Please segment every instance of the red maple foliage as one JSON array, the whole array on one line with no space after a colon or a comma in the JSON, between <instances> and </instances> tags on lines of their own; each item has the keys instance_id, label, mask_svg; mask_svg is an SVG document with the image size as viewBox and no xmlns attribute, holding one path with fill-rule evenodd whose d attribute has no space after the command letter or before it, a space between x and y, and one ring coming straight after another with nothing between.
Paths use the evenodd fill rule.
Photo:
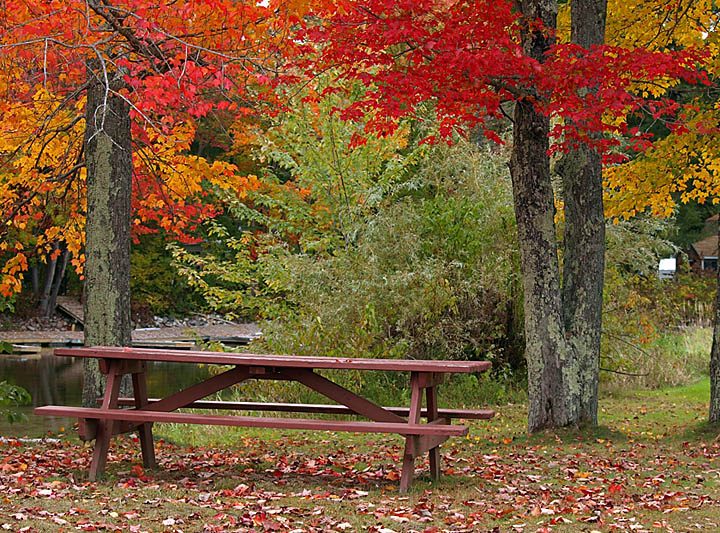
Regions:
<instances>
[{"instance_id":1,"label":"red maple foliage","mask_svg":"<svg viewBox=\"0 0 720 533\"><path fill-rule=\"evenodd\" d=\"M621 142L615 135L631 135L633 148L644 149L649 137L628 126L628 117L637 112L649 112L653 117L674 116L679 110L679 103L666 98L652 98L654 84L667 85L677 81L708 84L707 74L699 67L706 58L703 52L693 49L659 52L605 45L588 50L573 44L553 44L543 63L535 59L521 45L521 35L530 31L554 31L542 27L541 22L522 17L511 0L427 1L347 0L315 7L316 19L306 26L301 36L315 47L319 45L320 53L302 64L310 74L329 67L340 69L341 77L361 81L368 87L364 99L352 103L340 111L344 118L355 119L372 112L366 132L383 135L393 131L401 117L414 116L424 102L433 101L439 123L439 135L445 137L469 127L481 127L487 137L499 142L497 134L486 126L488 117L501 118L505 101L531 100L540 112L557 120L552 133L558 142L553 150L575 147L579 141L591 144L607 154ZM592 139L597 132L613 134Z\"/></svg>"}]
</instances>

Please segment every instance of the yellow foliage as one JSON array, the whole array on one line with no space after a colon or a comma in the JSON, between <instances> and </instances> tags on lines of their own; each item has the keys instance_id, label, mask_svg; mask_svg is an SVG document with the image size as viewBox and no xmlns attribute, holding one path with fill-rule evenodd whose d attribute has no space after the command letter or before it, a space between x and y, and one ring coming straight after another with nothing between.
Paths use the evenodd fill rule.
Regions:
<instances>
[{"instance_id":1,"label":"yellow foliage","mask_svg":"<svg viewBox=\"0 0 720 533\"><path fill-rule=\"evenodd\" d=\"M637 214L646 212L659 217L670 217L676 209L676 198L683 202L694 200L702 203L709 200L716 204L720 193L720 140L715 129L719 119L717 103L710 109L698 103L699 111L691 112L687 119L687 131L678 131L655 143L653 147L637 158L625 164L605 169L606 201L606 213L613 218L629 218ZM712 0L609 0L607 38L609 44L626 47L642 46L651 50L686 48L692 46L703 48L710 54L710 62L705 66L711 75L719 73L720 65L716 14ZM644 96L663 96L670 83L653 86L635 86ZM566 34L569 23L569 14L566 7L561 14Z\"/></svg>"},{"instance_id":2,"label":"yellow foliage","mask_svg":"<svg viewBox=\"0 0 720 533\"><path fill-rule=\"evenodd\" d=\"M608 0L607 9L606 43L631 49L639 47L651 50L663 50L672 45L679 48L685 48L691 46L704 46L705 34L711 33L717 19L713 5L713 0ZM570 2L560 5L558 16L558 33L561 41L568 42L570 37Z\"/></svg>"}]
</instances>

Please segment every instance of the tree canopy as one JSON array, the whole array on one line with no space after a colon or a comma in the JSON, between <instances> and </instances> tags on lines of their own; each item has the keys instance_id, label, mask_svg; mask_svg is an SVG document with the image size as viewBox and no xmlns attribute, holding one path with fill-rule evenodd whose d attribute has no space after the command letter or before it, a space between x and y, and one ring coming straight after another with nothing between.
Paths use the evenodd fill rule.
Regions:
<instances>
[{"instance_id":1,"label":"tree canopy","mask_svg":"<svg viewBox=\"0 0 720 533\"><path fill-rule=\"evenodd\" d=\"M248 103L261 101L266 93L261 86L279 59L280 50L288 41L288 23L296 18L281 1L263 5L225 0L182 2L55 0L41 3L25 1L3 3L0 19L0 122L0 213L7 222L0 228L2 260L0 291L5 297L19 290L22 273L33 255L44 259L58 253L55 244L61 240L73 254L73 264L80 269L83 261L85 194L84 144L86 89L95 82L104 86L105 98L118 97L130 106L133 143L133 225L135 234L162 231L183 241L192 240L191 232L198 222L215 215L219 210L203 199L213 187L240 193L254 186L253 176L243 176L231 162L211 160L192 149L201 132L213 132L204 143L227 147L233 122L252 111ZM96 117L101 130L104 118Z\"/></svg>"}]
</instances>

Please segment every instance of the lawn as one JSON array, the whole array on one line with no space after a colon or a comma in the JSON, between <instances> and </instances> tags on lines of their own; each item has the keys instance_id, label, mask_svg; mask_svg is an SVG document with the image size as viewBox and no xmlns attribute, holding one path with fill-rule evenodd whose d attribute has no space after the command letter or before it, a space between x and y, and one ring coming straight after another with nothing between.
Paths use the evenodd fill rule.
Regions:
<instances>
[{"instance_id":1,"label":"lawn","mask_svg":"<svg viewBox=\"0 0 720 533\"><path fill-rule=\"evenodd\" d=\"M339 531L419 531L712 531L720 528L720 447L716 441L720 430L705 425L708 380L686 387L603 397L599 429L554 431L528 437L524 429L525 408L520 405L501 406L495 420L472 423L469 438L450 440L443 448L444 475L439 483L429 481L426 465L416 462L416 480L409 495L397 493L402 442L399 437L263 430L231 430L193 426L156 426L159 471L143 471L136 441L130 437L116 440L110 453L108 477L97 483L86 482L91 448L79 442L72 431L42 442L0 441L0 528L12 531Z\"/></svg>"}]
</instances>

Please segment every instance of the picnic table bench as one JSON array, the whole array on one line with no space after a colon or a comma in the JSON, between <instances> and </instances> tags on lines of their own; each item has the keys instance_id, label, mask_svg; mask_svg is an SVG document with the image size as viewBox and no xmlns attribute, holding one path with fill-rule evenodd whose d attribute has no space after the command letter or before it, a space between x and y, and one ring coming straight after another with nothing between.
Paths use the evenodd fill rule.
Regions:
<instances>
[{"instance_id":1,"label":"picnic table bench","mask_svg":"<svg viewBox=\"0 0 720 533\"><path fill-rule=\"evenodd\" d=\"M442 409L437 406L437 391L446 374L482 372L491 367L487 361L452 361L317 357L240 353L230 353L120 347L89 347L85 348L55 348L55 356L98 358L102 374L106 374L106 389L99 408L48 405L34 409L37 415L78 417L80 439L96 440L88 479L93 480L104 471L112 435L134 431L138 433L145 468L156 467L151 423L158 422L371 433L396 433L406 438L399 490L405 492L410 487L414 472L414 459L428 451L431 477L437 479L440 474L439 445L452 436L465 436L468 432L468 426L451 424L452 419L486 419L495 416L490 409ZM372 371L397 371L410 373L410 405L406 407L382 407L320 375L317 371L330 369ZM323 395L336 404L306 404L208 401L203 398L250 379L297 381ZM163 362L223 365L232 368L164 398L148 398L146 376L147 362ZM355 415L363 416L367 421L225 415L176 412L180 408ZM134 398L119 398L121 378L128 373L132 378ZM423 409L423 395L427 405Z\"/></svg>"}]
</instances>

